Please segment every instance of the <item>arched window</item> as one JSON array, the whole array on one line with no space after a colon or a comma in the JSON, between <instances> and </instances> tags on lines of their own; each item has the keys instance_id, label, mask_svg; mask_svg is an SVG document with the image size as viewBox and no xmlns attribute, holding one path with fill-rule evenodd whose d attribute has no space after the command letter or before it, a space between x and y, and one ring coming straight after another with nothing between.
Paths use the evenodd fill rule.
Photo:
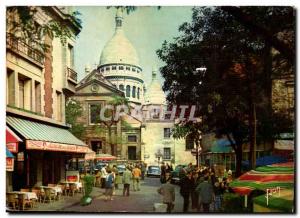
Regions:
<instances>
[{"instance_id":1,"label":"arched window","mask_svg":"<svg viewBox=\"0 0 300 218\"><path fill-rule=\"evenodd\" d=\"M122 84L119 85L119 90L124 91L124 85Z\"/></svg>"},{"instance_id":2,"label":"arched window","mask_svg":"<svg viewBox=\"0 0 300 218\"><path fill-rule=\"evenodd\" d=\"M137 91L137 98L140 99L140 88L138 88Z\"/></svg>"},{"instance_id":3,"label":"arched window","mask_svg":"<svg viewBox=\"0 0 300 218\"><path fill-rule=\"evenodd\" d=\"M117 85L115 84L112 85L116 88L117 88Z\"/></svg>"},{"instance_id":4,"label":"arched window","mask_svg":"<svg viewBox=\"0 0 300 218\"><path fill-rule=\"evenodd\" d=\"M130 86L128 84L126 87L126 97L130 97Z\"/></svg>"},{"instance_id":5,"label":"arched window","mask_svg":"<svg viewBox=\"0 0 300 218\"><path fill-rule=\"evenodd\" d=\"M132 91L132 97L135 98L136 96L136 88L137 87L133 86Z\"/></svg>"}]
</instances>

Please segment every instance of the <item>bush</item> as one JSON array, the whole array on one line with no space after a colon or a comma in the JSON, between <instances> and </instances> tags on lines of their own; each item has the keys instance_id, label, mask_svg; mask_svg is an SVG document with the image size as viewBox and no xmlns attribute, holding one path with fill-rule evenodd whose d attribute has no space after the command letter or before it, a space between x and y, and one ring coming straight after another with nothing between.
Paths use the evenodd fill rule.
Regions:
<instances>
[{"instance_id":1,"label":"bush","mask_svg":"<svg viewBox=\"0 0 300 218\"><path fill-rule=\"evenodd\" d=\"M94 176L89 175L85 175L83 179L84 184L83 188L84 186L84 195L82 199L81 200L81 205L87 205L91 203L92 199L90 195L92 191L94 183Z\"/></svg>"},{"instance_id":2,"label":"bush","mask_svg":"<svg viewBox=\"0 0 300 218\"><path fill-rule=\"evenodd\" d=\"M225 193L223 197L222 212L227 213L247 213L251 212L251 209L247 208L244 207L244 197L234 193Z\"/></svg>"}]
</instances>

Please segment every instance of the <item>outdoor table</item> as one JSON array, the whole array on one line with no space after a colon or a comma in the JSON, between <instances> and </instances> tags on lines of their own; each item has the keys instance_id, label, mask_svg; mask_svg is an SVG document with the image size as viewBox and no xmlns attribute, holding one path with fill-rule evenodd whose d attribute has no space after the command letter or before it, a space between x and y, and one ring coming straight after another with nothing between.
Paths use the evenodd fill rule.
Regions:
<instances>
[{"instance_id":1,"label":"outdoor table","mask_svg":"<svg viewBox=\"0 0 300 218\"><path fill-rule=\"evenodd\" d=\"M68 188L69 184L75 184L77 189L83 188L82 187L82 183L80 182L75 182L63 181L65 182L60 182L61 184L65 184Z\"/></svg>"},{"instance_id":2,"label":"outdoor table","mask_svg":"<svg viewBox=\"0 0 300 218\"><path fill-rule=\"evenodd\" d=\"M53 187L44 186L40 186L41 189L47 188L51 188L50 189L54 190L56 196L57 195L59 194L57 193L62 193L62 188L57 186Z\"/></svg>"},{"instance_id":3,"label":"outdoor table","mask_svg":"<svg viewBox=\"0 0 300 218\"><path fill-rule=\"evenodd\" d=\"M28 200L35 199L37 200L38 198L35 192L27 192L13 191L14 192L10 192L8 193L12 193L16 195L16 198L18 198L18 194L25 194L26 195L26 199Z\"/></svg>"}]
</instances>

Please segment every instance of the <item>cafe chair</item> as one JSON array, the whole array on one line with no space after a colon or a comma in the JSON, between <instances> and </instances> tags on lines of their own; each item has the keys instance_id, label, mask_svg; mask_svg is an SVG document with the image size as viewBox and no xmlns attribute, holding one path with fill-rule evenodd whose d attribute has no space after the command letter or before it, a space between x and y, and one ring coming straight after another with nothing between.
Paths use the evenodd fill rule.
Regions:
<instances>
[{"instance_id":1,"label":"cafe chair","mask_svg":"<svg viewBox=\"0 0 300 218\"><path fill-rule=\"evenodd\" d=\"M73 197L75 193L77 189L77 188L75 183L70 183L69 186L69 193L71 196L71 193Z\"/></svg>"},{"instance_id":2,"label":"cafe chair","mask_svg":"<svg viewBox=\"0 0 300 218\"><path fill-rule=\"evenodd\" d=\"M12 209L14 209L18 208L18 199L16 198L16 194L14 193L7 193L6 195L7 207L9 208L11 205Z\"/></svg>"},{"instance_id":3,"label":"cafe chair","mask_svg":"<svg viewBox=\"0 0 300 218\"><path fill-rule=\"evenodd\" d=\"M19 206L20 209L24 210L26 207L26 205L29 205L31 209L32 207L33 209L33 204L32 200L26 198L26 194L18 194Z\"/></svg>"},{"instance_id":4,"label":"cafe chair","mask_svg":"<svg viewBox=\"0 0 300 218\"><path fill-rule=\"evenodd\" d=\"M44 191L43 203L45 203L46 200L50 202L51 204L51 200L55 200L55 191L53 189L49 188L46 188L45 186Z\"/></svg>"},{"instance_id":5,"label":"cafe chair","mask_svg":"<svg viewBox=\"0 0 300 218\"><path fill-rule=\"evenodd\" d=\"M48 184L48 187L55 187L57 185L55 184Z\"/></svg>"},{"instance_id":6,"label":"cafe chair","mask_svg":"<svg viewBox=\"0 0 300 218\"><path fill-rule=\"evenodd\" d=\"M36 193L38 200L37 198L37 202L40 202L41 204L42 197L42 193L40 188L32 188L32 192Z\"/></svg>"}]
</instances>

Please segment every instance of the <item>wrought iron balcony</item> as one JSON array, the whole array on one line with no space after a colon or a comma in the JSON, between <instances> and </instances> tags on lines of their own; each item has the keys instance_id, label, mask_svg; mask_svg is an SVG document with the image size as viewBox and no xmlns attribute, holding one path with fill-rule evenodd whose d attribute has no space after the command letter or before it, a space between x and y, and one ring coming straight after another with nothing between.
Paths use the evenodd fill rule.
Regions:
<instances>
[{"instance_id":1,"label":"wrought iron balcony","mask_svg":"<svg viewBox=\"0 0 300 218\"><path fill-rule=\"evenodd\" d=\"M6 39L6 45L8 49L10 49L20 55L27 58L32 61L36 62L41 65L44 65L44 53L29 45L22 40L11 35L8 35Z\"/></svg>"},{"instance_id":2,"label":"wrought iron balcony","mask_svg":"<svg viewBox=\"0 0 300 218\"><path fill-rule=\"evenodd\" d=\"M70 79L77 83L77 72L76 72L70 68L68 66L67 68L67 79Z\"/></svg>"}]
</instances>

